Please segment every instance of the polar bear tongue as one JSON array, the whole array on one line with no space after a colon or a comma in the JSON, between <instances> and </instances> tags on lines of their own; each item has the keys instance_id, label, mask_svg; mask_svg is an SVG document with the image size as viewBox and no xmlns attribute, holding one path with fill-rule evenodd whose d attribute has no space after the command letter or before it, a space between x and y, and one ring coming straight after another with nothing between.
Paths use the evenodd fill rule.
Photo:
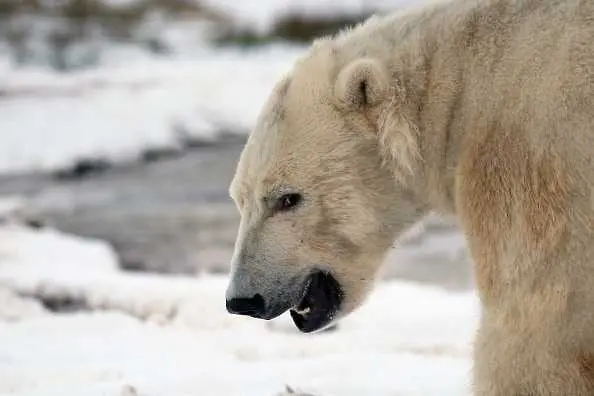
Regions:
<instances>
[{"instance_id":1,"label":"polar bear tongue","mask_svg":"<svg viewBox=\"0 0 594 396\"><path fill-rule=\"evenodd\" d=\"M329 273L318 271L308 277L304 288L303 297L296 307L290 311L291 316L297 328L302 332L307 333L319 330L325 327L331 323L340 307L342 300L342 293L340 285L333 276Z\"/></svg>"}]
</instances>

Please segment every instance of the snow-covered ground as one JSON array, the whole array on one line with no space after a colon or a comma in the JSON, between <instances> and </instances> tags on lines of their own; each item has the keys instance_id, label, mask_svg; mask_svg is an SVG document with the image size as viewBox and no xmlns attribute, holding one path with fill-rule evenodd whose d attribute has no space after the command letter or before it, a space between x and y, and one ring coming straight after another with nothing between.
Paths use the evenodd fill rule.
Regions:
<instances>
[{"instance_id":1,"label":"snow-covered ground","mask_svg":"<svg viewBox=\"0 0 594 396\"><path fill-rule=\"evenodd\" d=\"M225 276L173 277L119 272L113 250L102 242L62 234L52 230L31 230L9 221L0 227L0 395L37 396L71 395L84 396L179 396L186 395L217 396L274 396L288 385L320 396L375 395L463 396L468 394L471 343L478 316L478 304L473 292L448 292L435 288L396 281L381 283L364 307L342 322L337 331L308 335L297 333L286 314L271 323L230 315L225 312L224 295L227 280ZM77 312L56 314L44 309L38 301L42 297L48 302L69 299L85 308Z\"/></svg>"},{"instance_id":2,"label":"snow-covered ground","mask_svg":"<svg viewBox=\"0 0 594 396\"><path fill-rule=\"evenodd\" d=\"M115 61L98 69L66 74L53 73L49 71L6 67L0 69L0 172L37 169L52 170L66 166L81 158L99 158L119 161L132 160L143 150L158 147L178 148L186 137L206 139L215 138L217 133L224 131L247 133L253 124L261 106L279 76L288 70L302 49L283 46L245 52L234 50L208 51L181 59L141 59L137 61Z\"/></svg>"}]
</instances>

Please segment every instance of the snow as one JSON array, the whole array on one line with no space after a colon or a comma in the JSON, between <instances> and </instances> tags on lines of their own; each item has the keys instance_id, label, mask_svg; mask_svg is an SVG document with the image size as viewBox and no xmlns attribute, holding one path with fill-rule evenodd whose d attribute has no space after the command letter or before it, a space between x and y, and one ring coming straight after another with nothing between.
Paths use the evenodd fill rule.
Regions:
<instances>
[{"instance_id":1,"label":"snow","mask_svg":"<svg viewBox=\"0 0 594 396\"><path fill-rule=\"evenodd\" d=\"M476 296L470 291L450 292L436 288L398 281L382 282L363 307L340 323L336 331L307 335L298 333L286 314L270 322L229 315L224 306L225 276L204 275L196 278L124 273L119 271L113 250L104 242L65 235L50 229L32 230L11 222L0 228L0 395L28 396L80 395L149 396L217 395L274 396L287 385L319 396L386 395L469 395L470 347L479 312ZM31 298L70 298L83 302L84 310L67 314L48 312Z\"/></svg>"},{"instance_id":2,"label":"snow","mask_svg":"<svg viewBox=\"0 0 594 396\"><path fill-rule=\"evenodd\" d=\"M25 298L18 296L15 292L4 286L0 286L0 321L12 321L34 316L45 314L46 312L42 305L37 300L29 298Z\"/></svg>"},{"instance_id":3,"label":"snow","mask_svg":"<svg viewBox=\"0 0 594 396\"><path fill-rule=\"evenodd\" d=\"M4 196L0 201L0 222L4 222L9 221L17 216L22 213L25 208L25 203L20 197L16 196Z\"/></svg>"},{"instance_id":4,"label":"snow","mask_svg":"<svg viewBox=\"0 0 594 396\"><path fill-rule=\"evenodd\" d=\"M295 58L303 52L301 47L273 46L246 52L239 50L202 51L193 56L163 59L114 60L96 69L62 74L41 69L0 67L0 129L2 133L0 149L0 172L35 170L53 170L65 167L82 158L99 158L120 161L134 160L147 148L180 148L186 138L214 139L220 132L248 133L253 125L263 102L280 76L290 68Z\"/></svg>"}]
</instances>

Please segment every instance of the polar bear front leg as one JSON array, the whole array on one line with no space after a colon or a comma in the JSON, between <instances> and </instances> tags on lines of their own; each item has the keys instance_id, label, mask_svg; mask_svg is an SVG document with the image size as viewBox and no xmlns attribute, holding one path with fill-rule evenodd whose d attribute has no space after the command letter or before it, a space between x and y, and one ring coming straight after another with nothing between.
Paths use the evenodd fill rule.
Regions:
<instances>
[{"instance_id":1,"label":"polar bear front leg","mask_svg":"<svg viewBox=\"0 0 594 396\"><path fill-rule=\"evenodd\" d=\"M540 330L508 326L487 317L483 319L475 340L474 353L474 367L473 374L474 396L562 396L566 395L579 396L594 395L594 382L592 377L594 366L594 355L579 350L579 346L569 340L564 341L562 337Z\"/></svg>"}]
</instances>

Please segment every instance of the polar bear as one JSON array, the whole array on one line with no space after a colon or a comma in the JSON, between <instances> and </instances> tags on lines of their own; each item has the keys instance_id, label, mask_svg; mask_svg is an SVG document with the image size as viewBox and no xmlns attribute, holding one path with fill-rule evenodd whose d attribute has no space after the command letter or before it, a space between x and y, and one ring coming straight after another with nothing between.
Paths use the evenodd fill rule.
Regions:
<instances>
[{"instance_id":1,"label":"polar bear","mask_svg":"<svg viewBox=\"0 0 594 396\"><path fill-rule=\"evenodd\" d=\"M384 258L396 238L431 211L457 216L472 256L477 288L483 309L474 347L473 394L491 396L594 395L594 0L451 0L371 19L355 27L315 41L310 50L274 88L239 159L230 192L241 214L227 295L228 312L270 320L289 310L295 324L303 332L319 331L355 311L365 301Z\"/></svg>"}]
</instances>

